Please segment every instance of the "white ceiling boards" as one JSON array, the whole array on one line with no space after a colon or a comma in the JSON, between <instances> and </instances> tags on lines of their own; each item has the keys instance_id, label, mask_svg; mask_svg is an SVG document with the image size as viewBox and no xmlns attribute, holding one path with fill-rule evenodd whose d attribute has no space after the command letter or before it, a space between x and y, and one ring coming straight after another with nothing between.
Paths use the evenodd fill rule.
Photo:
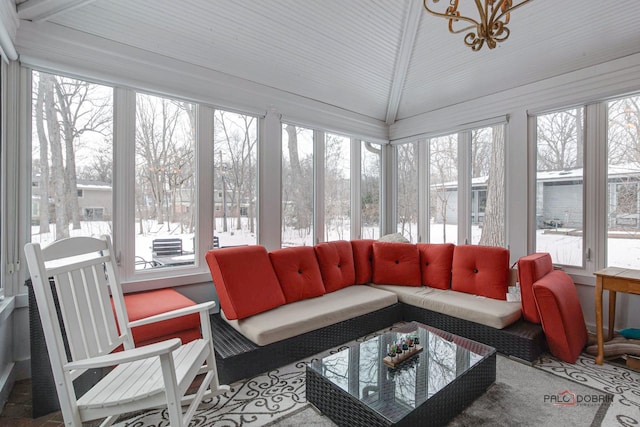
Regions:
<instances>
[{"instance_id":1,"label":"white ceiling boards","mask_svg":"<svg viewBox=\"0 0 640 427\"><path fill-rule=\"evenodd\" d=\"M633 0L610 2L592 0L532 1L512 13L509 25L511 36L494 49L470 50L463 42L464 34L450 34L445 20L425 13L421 0L327 0L317 1L281 0L259 1L200 0L17 0L17 12L20 19L57 26L164 56L355 113L390 124L396 121L640 52L640 2Z\"/></svg>"}]
</instances>

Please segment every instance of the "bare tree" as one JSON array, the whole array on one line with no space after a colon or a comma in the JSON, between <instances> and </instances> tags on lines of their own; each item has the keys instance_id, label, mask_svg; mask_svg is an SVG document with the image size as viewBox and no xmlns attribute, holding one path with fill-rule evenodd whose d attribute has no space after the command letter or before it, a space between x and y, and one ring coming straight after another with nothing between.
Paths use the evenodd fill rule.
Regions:
<instances>
[{"instance_id":1,"label":"bare tree","mask_svg":"<svg viewBox=\"0 0 640 427\"><path fill-rule=\"evenodd\" d=\"M561 171L583 167L583 141L582 108L564 111L538 116L537 125L538 171Z\"/></svg>"},{"instance_id":2,"label":"bare tree","mask_svg":"<svg viewBox=\"0 0 640 427\"><path fill-rule=\"evenodd\" d=\"M169 207L172 207L171 213L175 213L175 200L181 185L193 177L193 152L194 142L188 131L180 133L179 128L184 110L179 103L165 98L138 95L136 106L136 147L137 171L139 180L137 184L141 192L149 192L154 205L154 209L151 216L155 218L160 226L165 224L170 232L171 220Z\"/></svg>"},{"instance_id":3,"label":"bare tree","mask_svg":"<svg viewBox=\"0 0 640 427\"><path fill-rule=\"evenodd\" d=\"M70 217L74 228L79 230L81 217L78 200L77 178L79 171L76 162L76 152L80 144L82 135L90 133L110 136L111 111L110 97L99 95L98 86L89 82L43 73L34 73L34 81L37 86L36 93L35 112L36 130L39 142L38 148L40 153L40 180L41 232L46 232L49 221L48 201L52 196L55 205L56 227L57 238L67 237Z\"/></svg>"},{"instance_id":4,"label":"bare tree","mask_svg":"<svg viewBox=\"0 0 640 427\"><path fill-rule=\"evenodd\" d=\"M413 225L417 223L417 215L418 211L417 198L418 185L417 154L417 143L397 145L398 183L397 210L397 217L400 227L399 232L413 242Z\"/></svg>"}]
</instances>

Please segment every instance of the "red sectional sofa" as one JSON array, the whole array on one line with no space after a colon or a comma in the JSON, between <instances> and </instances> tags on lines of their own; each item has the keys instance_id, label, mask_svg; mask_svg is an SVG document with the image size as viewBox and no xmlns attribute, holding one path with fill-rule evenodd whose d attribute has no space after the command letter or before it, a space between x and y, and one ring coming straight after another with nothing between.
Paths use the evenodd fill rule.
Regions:
<instances>
[{"instance_id":1,"label":"red sectional sofa","mask_svg":"<svg viewBox=\"0 0 640 427\"><path fill-rule=\"evenodd\" d=\"M509 252L502 248L471 245L394 243L369 240L354 240L321 243L313 247L284 248L268 252L261 245L210 250L205 256L219 297L221 312L212 319L220 380L227 383L278 367L404 320L415 320L492 346L502 353L532 362L546 347L541 325L523 321L519 304L505 301L509 278Z\"/></svg>"}]
</instances>

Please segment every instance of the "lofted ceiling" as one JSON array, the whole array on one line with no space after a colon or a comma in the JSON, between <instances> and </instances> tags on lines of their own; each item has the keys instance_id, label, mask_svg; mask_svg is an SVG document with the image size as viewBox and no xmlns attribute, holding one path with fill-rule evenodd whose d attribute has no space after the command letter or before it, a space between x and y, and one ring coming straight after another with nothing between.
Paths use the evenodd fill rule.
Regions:
<instances>
[{"instance_id":1,"label":"lofted ceiling","mask_svg":"<svg viewBox=\"0 0 640 427\"><path fill-rule=\"evenodd\" d=\"M283 0L255 1L212 0L15 0L19 19L54 24L241 78L246 80L361 114L390 124L403 119L640 52L640 1L565 0L561 1L535 0L511 13L510 39L491 50L486 47L476 53L463 44L463 35L449 34L446 20L425 13L421 0Z\"/></svg>"}]
</instances>

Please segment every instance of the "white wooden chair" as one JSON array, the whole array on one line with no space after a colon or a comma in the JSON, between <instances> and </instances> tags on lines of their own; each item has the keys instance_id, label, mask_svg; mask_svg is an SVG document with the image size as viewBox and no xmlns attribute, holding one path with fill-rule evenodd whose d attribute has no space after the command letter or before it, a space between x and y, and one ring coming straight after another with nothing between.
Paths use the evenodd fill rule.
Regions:
<instances>
[{"instance_id":1,"label":"white wooden chair","mask_svg":"<svg viewBox=\"0 0 640 427\"><path fill-rule=\"evenodd\" d=\"M115 258L109 236L100 238L74 237L55 242L43 249L37 244L28 243L25 247L26 258L37 302L64 421L66 426L81 426L83 421L104 419L101 426L110 426L121 414L150 408L167 406L171 426L186 426L203 398L227 391L229 386L219 386L208 310L216 303L204 303L132 322L128 321L120 283L115 270ZM135 348L131 333L131 327L186 315L199 311L203 338L182 345L180 339L176 338L150 345ZM72 382L87 369L116 366L85 394L77 399ZM195 377L200 374L203 379L195 394L185 395ZM63 326L59 323L52 288L59 303ZM70 356L65 351L62 326L66 332ZM110 293L113 298L117 320L110 302ZM182 404L190 404L183 415ZM120 345L125 350L112 353ZM55 283L55 287L50 286L50 278Z\"/></svg>"}]
</instances>

